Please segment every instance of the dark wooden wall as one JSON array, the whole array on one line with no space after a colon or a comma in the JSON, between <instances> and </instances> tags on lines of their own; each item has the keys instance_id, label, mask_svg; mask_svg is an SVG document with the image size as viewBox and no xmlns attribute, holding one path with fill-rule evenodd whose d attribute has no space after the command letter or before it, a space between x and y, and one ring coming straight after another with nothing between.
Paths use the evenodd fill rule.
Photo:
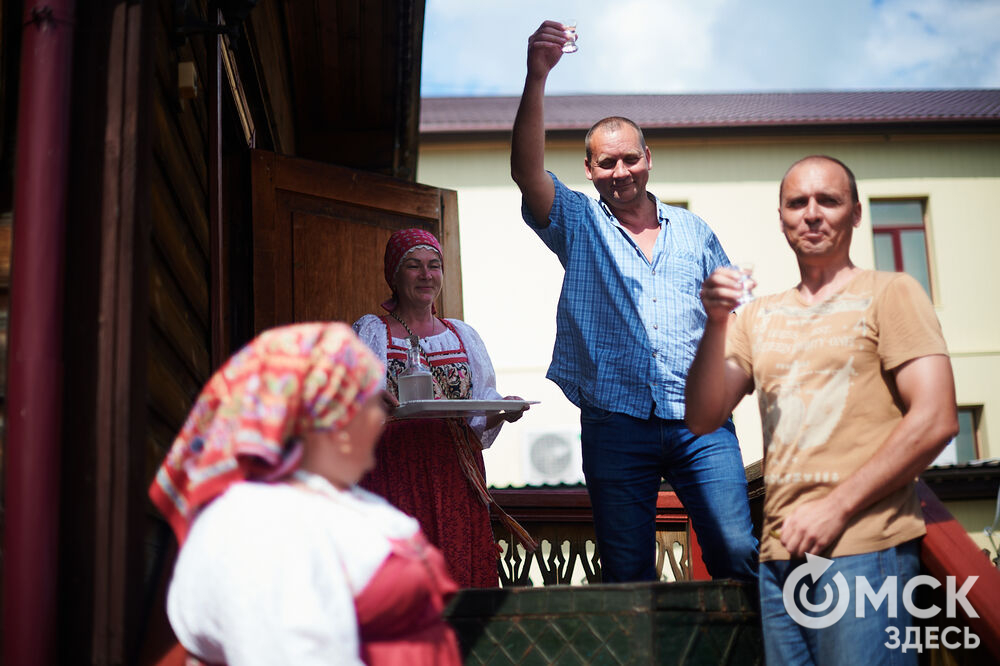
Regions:
<instances>
[{"instance_id":1,"label":"dark wooden wall","mask_svg":"<svg viewBox=\"0 0 1000 666\"><path fill-rule=\"evenodd\" d=\"M424 0L323 0L312 2L273 3L281 6L287 35L296 140L294 154L298 157L389 175L413 182L416 177L420 71L424 8Z\"/></svg>"},{"instance_id":2,"label":"dark wooden wall","mask_svg":"<svg viewBox=\"0 0 1000 666\"><path fill-rule=\"evenodd\" d=\"M157 0L154 32L150 181L150 225L148 279L148 342L146 360L145 484L147 488L201 389L218 365L252 336L252 232L250 208L249 147L230 82L216 50L216 35L204 33L178 38L171 0ZM174 553L174 540L165 522L147 500L145 604L139 663L154 663L172 641L164 611L164 593ZM196 96L186 96L179 90L178 68L181 63L193 63L197 76ZM196 19L206 19L205 2L196 2ZM245 68L237 77L249 77Z\"/></svg>"},{"instance_id":3,"label":"dark wooden wall","mask_svg":"<svg viewBox=\"0 0 1000 666\"><path fill-rule=\"evenodd\" d=\"M60 652L68 663L135 663L163 615L162 599L155 599L169 570L172 542L167 527L145 498L145 491L197 395L215 367L253 334L253 260L249 147L294 155L301 136L295 118L314 117L312 129L337 135L314 143L346 151L321 155L324 160L366 167L412 180L417 105L389 98L392 88L416 94L422 0L368 2L294 3L293 27L312 24L311 37L325 36L334 25L348 37L313 42L323 53L328 46L361 50L366 56L325 64L335 66L335 89L312 80L329 76L302 47L294 50L307 74L291 75L288 3L261 1L220 69L214 34L193 34L178 40L174 0L97 0L76 5L66 255L62 479L60 491L59 606ZM5 357L5 317L9 268L17 71L22 1L0 0L0 358ZM363 92L375 101L347 106L363 117L329 127L329 102ZM192 62L197 75L197 96L183 97L179 89L178 64ZM387 32L375 54L362 38L360 27ZM191 18L206 20L207 0L190 0ZM372 146L385 153L377 164L351 164L349 159L372 160ZM372 107L389 138L374 135ZM355 70L364 85L348 85L342 77ZM294 110L294 98L320 112ZM381 74L377 86L362 65ZM310 20L310 11L337 20ZM4 371L0 366L0 409Z\"/></svg>"},{"instance_id":4,"label":"dark wooden wall","mask_svg":"<svg viewBox=\"0 0 1000 666\"><path fill-rule=\"evenodd\" d=\"M209 67L204 38L196 37L179 44L172 36L172 1L162 0L158 3L155 30L152 142L153 152L150 176L151 247L149 269L149 295L148 425L147 454L149 479L171 443L195 397L211 373L210 340L209 112L204 86L194 99L182 99L178 86L178 63L183 60L193 62L202 87L209 79Z\"/></svg>"},{"instance_id":5,"label":"dark wooden wall","mask_svg":"<svg viewBox=\"0 0 1000 666\"><path fill-rule=\"evenodd\" d=\"M17 69L21 41L19 20L20 3L0 0L0 444L4 441L5 424L7 333L10 282L13 202L13 180L16 137L16 115L18 82L19 78ZM2 455L0 455L0 478L2 478Z\"/></svg>"},{"instance_id":6,"label":"dark wooden wall","mask_svg":"<svg viewBox=\"0 0 1000 666\"><path fill-rule=\"evenodd\" d=\"M150 225L148 279L148 338L146 358L147 405L144 443L145 482L148 487L194 401L212 371L211 264L211 110L210 76L215 54L208 51L214 37L197 35L180 41L174 34L175 19L172 0L157 0L154 22L150 181ZM163 588L174 553L173 539L166 524L146 500L144 612L148 614L141 622L140 661L151 663L172 639L164 616ZM180 62L193 63L197 77L197 91L194 97L183 96L179 87L178 70Z\"/></svg>"}]
</instances>

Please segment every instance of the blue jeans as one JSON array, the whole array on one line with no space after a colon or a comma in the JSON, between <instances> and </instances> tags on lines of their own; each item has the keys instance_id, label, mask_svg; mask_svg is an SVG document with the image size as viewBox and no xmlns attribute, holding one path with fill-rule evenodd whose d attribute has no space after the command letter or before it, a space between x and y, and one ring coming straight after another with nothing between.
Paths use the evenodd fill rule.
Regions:
<instances>
[{"instance_id":1,"label":"blue jeans","mask_svg":"<svg viewBox=\"0 0 1000 666\"><path fill-rule=\"evenodd\" d=\"M670 483L689 515L703 552L703 559L712 577L756 581L758 543L752 532L744 468L732 422L711 434L699 437L691 433L680 420L666 420L655 417L641 419L597 408L584 403L581 407L581 433L583 468L593 511L603 582L655 581L655 533L656 501L662 477Z\"/></svg>"},{"instance_id":2,"label":"blue jeans","mask_svg":"<svg viewBox=\"0 0 1000 666\"><path fill-rule=\"evenodd\" d=\"M761 562L759 584L766 663L787 666L811 665L826 666L852 666L917 664L917 651L910 650L904 654L900 648L891 649L885 645L892 640L886 628L895 626L900 643L905 640L906 627L915 625L902 600L902 591L906 581L919 574L919 539L888 549L871 553L833 558L832 563L814 584L808 576L803 579L808 588L805 601L815 606L826 607L827 597L825 587L830 586L830 609L839 598L836 576L842 574L850 594L849 603L842 617L830 626L823 628L806 628L796 622L785 609L782 594L784 584L792 573L805 559ZM896 618L889 618L889 601L884 598L876 611L868 600L864 602L865 617L858 619L856 609L857 592L856 579L862 575L875 593L880 592L886 577L896 575ZM802 587L797 584L794 594L798 600ZM816 617L824 613L805 613Z\"/></svg>"}]
</instances>

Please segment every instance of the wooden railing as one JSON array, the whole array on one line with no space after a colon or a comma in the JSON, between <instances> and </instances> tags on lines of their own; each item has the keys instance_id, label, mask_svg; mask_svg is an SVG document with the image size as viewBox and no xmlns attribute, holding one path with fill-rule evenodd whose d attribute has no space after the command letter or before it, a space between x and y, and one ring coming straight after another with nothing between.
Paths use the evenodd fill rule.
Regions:
<instances>
[{"instance_id":1,"label":"wooden railing","mask_svg":"<svg viewBox=\"0 0 1000 666\"><path fill-rule=\"evenodd\" d=\"M524 526L542 544L534 554L528 554L512 540L501 523L494 521L494 532L502 549L498 568L502 586L552 585L601 582L599 553L594 536L592 510L586 488L581 486L510 489L494 489L492 493L497 502ZM656 523L656 567L658 580L666 582L711 579L701 557L701 549L685 509L673 491L664 488L658 495ZM760 536L764 496L762 462L758 461L745 467L752 520L756 536Z\"/></svg>"},{"instance_id":2,"label":"wooden railing","mask_svg":"<svg viewBox=\"0 0 1000 666\"><path fill-rule=\"evenodd\" d=\"M925 483L921 481L917 486L928 534L922 539L921 562L926 572L941 582L941 589L945 589L947 576L955 576L954 588L959 590L971 576L978 577L965 596L978 617L973 618L966 614L961 604L955 604L959 616L951 620L938 614L932 621L938 624L943 620L960 627L967 627L977 635L982 644L977 650L966 650L968 659L945 661L939 663L1000 663L1000 571L973 541L966 532ZM981 660L985 651L992 655L992 660Z\"/></svg>"},{"instance_id":3,"label":"wooden railing","mask_svg":"<svg viewBox=\"0 0 1000 666\"><path fill-rule=\"evenodd\" d=\"M586 489L582 487L534 489L498 489L491 492L497 502L526 528L541 545L534 553L528 553L514 541L499 521L494 523L494 532L502 549L499 564L501 586L556 585L601 582L599 553L594 536L592 509ZM658 579L663 581L706 580L710 579L701 557L701 551L686 512L673 491L660 491L657 503L656 532L656 563Z\"/></svg>"},{"instance_id":4,"label":"wooden railing","mask_svg":"<svg viewBox=\"0 0 1000 666\"><path fill-rule=\"evenodd\" d=\"M503 548L498 569L503 587L564 585L584 582L591 584L600 582L600 562L594 539L591 506L585 489L581 486L529 489L493 489L494 498L543 544L539 551L529 555L520 546L511 547L512 540L499 523L493 524ZM963 615L954 620L958 626L967 627L979 637L982 645L975 650L961 650L946 654L939 648L922 663L968 665L1000 662L1000 574L923 482L918 487L928 532L922 544L922 564L927 573L942 581L954 575L959 588L969 575L980 576L966 596L979 618ZM685 510L673 492L661 491L657 504L657 571L661 581L709 580L698 543ZM758 533L764 493L759 463L746 467L752 520ZM176 643L168 642L174 649L168 653L165 647L154 657L152 652L141 662L166 666L183 663L184 651Z\"/></svg>"},{"instance_id":5,"label":"wooden railing","mask_svg":"<svg viewBox=\"0 0 1000 666\"><path fill-rule=\"evenodd\" d=\"M531 555L515 544L499 523L493 523L502 550L498 568L502 587L592 584L601 582L599 553L595 542L591 507L586 489L582 486L526 489L497 489L492 491L493 497L541 543L541 547ZM982 644L977 650L957 650L940 657L940 663L1000 663L1000 573L926 485L920 481L918 488L928 532L922 543L921 561L925 572L941 581L940 590L945 590L947 577L954 576L958 588L971 576L979 576L966 597L979 617L970 617L959 607L960 615L949 622L967 628L978 636ZM710 580L701 558L701 551L686 511L673 492L665 490L660 492L657 504L657 574L660 581ZM760 462L746 467L752 519L759 537L764 494Z\"/></svg>"}]
</instances>

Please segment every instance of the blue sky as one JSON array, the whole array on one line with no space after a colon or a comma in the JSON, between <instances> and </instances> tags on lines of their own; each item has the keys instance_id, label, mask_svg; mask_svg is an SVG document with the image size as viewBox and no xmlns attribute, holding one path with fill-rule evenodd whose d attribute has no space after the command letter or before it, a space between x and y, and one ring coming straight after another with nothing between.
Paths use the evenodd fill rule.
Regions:
<instances>
[{"instance_id":1,"label":"blue sky","mask_svg":"<svg viewBox=\"0 0 1000 666\"><path fill-rule=\"evenodd\" d=\"M499 0L426 0L421 90L423 96L462 96L519 95L523 84L527 38L544 19L578 19L579 52L565 56L550 76L547 91L555 94L745 92L766 91L1000 88L1000 0L615 0Z\"/></svg>"}]
</instances>

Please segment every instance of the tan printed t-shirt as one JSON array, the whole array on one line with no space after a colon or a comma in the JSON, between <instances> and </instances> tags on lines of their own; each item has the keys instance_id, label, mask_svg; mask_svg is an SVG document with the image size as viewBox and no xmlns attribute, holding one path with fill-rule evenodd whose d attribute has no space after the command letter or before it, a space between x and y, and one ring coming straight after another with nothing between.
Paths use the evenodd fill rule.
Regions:
<instances>
[{"instance_id":1,"label":"tan printed t-shirt","mask_svg":"<svg viewBox=\"0 0 1000 666\"><path fill-rule=\"evenodd\" d=\"M763 429L766 492L760 558L764 561L789 559L789 554L771 534L796 505L821 498L875 455L903 416L891 371L911 359L948 352L933 306L920 284L907 274L862 271L839 292L820 304L804 305L796 289L758 299L745 306L729 329L726 355L752 376L758 397ZM925 530L915 486L911 483L875 503L850 519L843 534L822 555L830 557L867 553L888 548L923 535Z\"/></svg>"}]
</instances>

